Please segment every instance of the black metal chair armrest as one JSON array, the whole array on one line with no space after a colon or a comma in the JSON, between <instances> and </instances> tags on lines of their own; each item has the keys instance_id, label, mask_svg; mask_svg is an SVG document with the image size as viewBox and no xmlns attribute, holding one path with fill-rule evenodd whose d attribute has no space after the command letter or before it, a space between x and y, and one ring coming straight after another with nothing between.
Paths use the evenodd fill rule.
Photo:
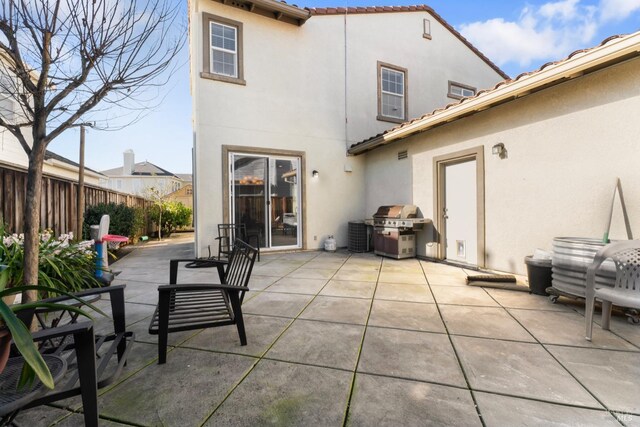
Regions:
<instances>
[{"instance_id":1,"label":"black metal chair armrest","mask_svg":"<svg viewBox=\"0 0 640 427\"><path fill-rule=\"evenodd\" d=\"M158 291L162 293L164 292L179 291L190 291L213 290L225 290L230 291L245 292L250 291L248 287L223 284L209 284L197 283L195 284L183 284L161 285L158 287Z\"/></svg>"},{"instance_id":2,"label":"black metal chair armrest","mask_svg":"<svg viewBox=\"0 0 640 427\"><path fill-rule=\"evenodd\" d=\"M120 292L124 292L126 285L115 285L113 286L105 287L88 289L83 291L75 292L72 294L77 297L84 297L94 295L99 295L103 294L108 293L112 294ZM52 303L56 303L64 301L74 299L65 295L49 298L42 300L44 302Z\"/></svg>"},{"instance_id":3,"label":"black metal chair armrest","mask_svg":"<svg viewBox=\"0 0 640 427\"><path fill-rule=\"evenodd\" d=\"M206 263L208 267L217 267L218 274L221 282L225 281L224 280L225 274L224 268L229 262L225 260L220 260L209 258L192 258L188 259L174 259L170 260L170 275L169 284L176 284L177 282L178 268L180 263Z\"/></svg>"},{"instance_id":4,"label":"black metal chair armrest","mask_svg":"<svg viewBox=\"0 0 640 427\"><path fill-rule=\"evenodd\" d=\"M109 294L111 304L113 325L114 325L114 332L120 333L125 331L125 314L124 291L127 285L117 285L107 287L90 289L72 294L79 298L83 298L96 295ZM51 303L59 303L67 301L73 301L74 299L68 296L61 296L43 300L44 302ZM44 308L42 309L37 309L35 313L44 313L54 311L54 310ZM91 315L91 312L86 313Z\"/></svg>"},{"instance_id":5,"label":"black metal chair armrest","mask_svg":"<svg viewBox=\"0 0 640 427\"><path fill-rule=\"evenodd\" d=\"M55 338L67 336L71 334L75 334L89 331L93 329L93 323L90 321L81 321L83 322L72 323L61 326L55 327L56 328L43 329L32 333L33 340L37 342Z\"/></svg>"}]
</instances>

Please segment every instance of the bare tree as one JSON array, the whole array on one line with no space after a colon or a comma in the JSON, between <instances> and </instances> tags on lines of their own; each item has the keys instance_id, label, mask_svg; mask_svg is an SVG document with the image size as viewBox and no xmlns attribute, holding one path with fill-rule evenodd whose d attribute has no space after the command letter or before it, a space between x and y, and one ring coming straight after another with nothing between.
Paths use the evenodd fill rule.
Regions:
<instances>
[{"instance_id":1,"label":"bare tree","mask_svg":"<svg viewBox=\"0 0 640 427\"><path fill-rule=\"evenodd\" d=\"M12 99L16 107L13 114L4 114L0 109L0 127L4 127L19 141L29 158L24 224L25 239L24 284L37 284L42 170L47 145L67 129L87 121L97 122L97 127L108 127L124 107L140 112L147 110L154 99L154 90L166 83L175 67L174 59L184 44L186 31L182 14L182 1L166 0L3 0L0 7L0 76L0 91ZM28 302L37 299L37 293L33 291L22 297Z\"/></svg>"}]
</instances>

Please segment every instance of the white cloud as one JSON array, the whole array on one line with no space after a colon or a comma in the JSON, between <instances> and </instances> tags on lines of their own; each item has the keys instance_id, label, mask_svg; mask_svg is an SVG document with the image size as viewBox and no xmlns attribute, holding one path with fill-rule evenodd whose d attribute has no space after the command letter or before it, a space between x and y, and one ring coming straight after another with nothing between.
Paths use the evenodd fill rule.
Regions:
<instances>
[{"instance_id":1,"label":"white cloud","mask_svg":"<svg viewBox=\"0 0 640 427\"><path fill-rule=\"evenodd\" d=\"M625 19L635 12L640 10L640 0L601 0L600 7L601 20L605 22L608 21L616 21Z\"/></svg>"},{"instance_id":2,"label":"white cloud","mask_svg":"<svg viewBox=\"0 0 640 427\"><path fill-rule=\"evenodd\" d=\"M534 63L560 59L575 50L590 46L600 27L608 21L625 19L634 13L640 11L640 0L600 0L596 6L587 4L582 0L562 0L545 3L539 6L528 6L523 8L517 20L509 21L499 18L460 25L460 32L500 67L517 64L519 68L528 69Z\"/></svg>"}]
</instances>

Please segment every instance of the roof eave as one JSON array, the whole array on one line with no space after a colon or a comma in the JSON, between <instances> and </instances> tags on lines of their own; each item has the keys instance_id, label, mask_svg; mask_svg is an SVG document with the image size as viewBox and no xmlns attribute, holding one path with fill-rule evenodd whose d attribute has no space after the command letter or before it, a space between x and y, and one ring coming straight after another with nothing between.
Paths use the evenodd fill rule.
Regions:
<instances>
[{"instance_id":1,"label":"roof eave","mask_svg":"<svg viewBox=\"0 0 640 427\"><path fill-rule=\"evenodd\" d=\"M640 32L622 39L618 39L595 48L583 54L577 54L560 63L551 65L531 75L525 75L518 79L504 83L492 90L448 107L422 119L407 123L382 135L377 136L368 141L352 146L347 152L352 155L358 155L390 143L479 112L505 102L513 100L574 78L580 77L587 73L625 61L640 54Z\"/></svg>"}]
</instances>

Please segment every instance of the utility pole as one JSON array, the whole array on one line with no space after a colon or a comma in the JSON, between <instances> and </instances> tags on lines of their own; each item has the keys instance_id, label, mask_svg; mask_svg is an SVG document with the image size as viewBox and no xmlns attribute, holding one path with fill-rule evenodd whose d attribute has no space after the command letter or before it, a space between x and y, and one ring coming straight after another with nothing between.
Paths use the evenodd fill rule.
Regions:
<instances>
[{"instance_id":1,"label":"utility pole","mask_svg":"<svg viewBox=\"0 0 640 427\"><path fill-rule=\"evenodd\" d=\"M77 217L76 240L82 240L83 223L85 198L84 195L84 180L85 136L85 126L84 124L80 126L80 137L79 160L79 172L77 196L77 207L76 205Z\"/></svg>"}]
</instances>

